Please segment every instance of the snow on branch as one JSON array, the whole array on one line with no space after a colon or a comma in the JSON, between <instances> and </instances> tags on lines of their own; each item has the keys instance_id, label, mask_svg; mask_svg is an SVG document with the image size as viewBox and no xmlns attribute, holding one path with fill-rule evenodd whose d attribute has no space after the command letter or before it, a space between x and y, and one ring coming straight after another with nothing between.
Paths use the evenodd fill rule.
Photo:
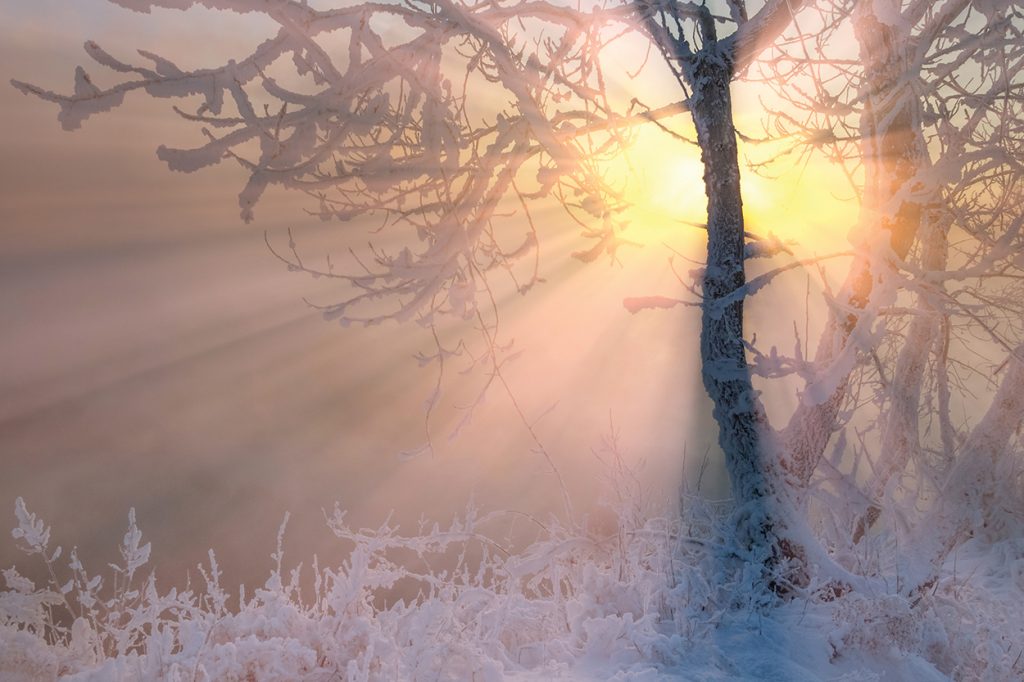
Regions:
<instances>
[{"instance_id":1,"label":"snow on branch","mask_svg":"<svg viewBox=\"0 0 1024 682\"><path fill-rule=\"evenodd\" d=\"M615 253L624 224L616 216L625 205L620 190L608 182L603 164L628 144L628 126L684 110L679 105L638 115L614 102L607 92L600 55L605 44L633 28L630 10L597 6L576 8L538 1L462 3L456 2L359 3L320 10L298 1L225 0L118 0L116 4L142 13L158 8L185 10L195 5L219 10L262 13L277 24L277 32L242 59L190 71L163 57L140 49L141 64L118 59L90 40L84 48L96 64L127 79L101 88L83 68L77 68L73 92L65 95L15 80L16 88L59 105L62 126L74 130L92 115L117 107L131 91L184 101L174 108L182 118L200 126L206 143L185 150L161 146L157 154L173 171L192 172L230 159L244 169L249 179L238 198L242 217L249 221L262 194L273 185L309 194L321 219L346 221L373 214L415 236L408 246L392 251L377 250L350 282L359 290L354 296L322 308L326 318L371 325L387 319L429 321L436 311L471 316L488 271L506 268L537 247L534 233L526 233L517 246L501 243L491 227L505 201L554 195L591 222L584 234L596 240L595 250ZM340 36L348 45L340 54L325 45ZM398 302L384 312L374 303L383 300Z\"/></svg>"}]
</instances>

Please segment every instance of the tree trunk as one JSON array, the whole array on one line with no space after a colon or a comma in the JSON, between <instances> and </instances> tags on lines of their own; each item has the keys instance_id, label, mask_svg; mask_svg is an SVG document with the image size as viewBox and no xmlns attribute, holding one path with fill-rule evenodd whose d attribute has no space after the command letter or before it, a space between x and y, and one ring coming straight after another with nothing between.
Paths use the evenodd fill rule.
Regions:
<instances>
[{"instance_id":1,"label":"tree trunk","mask_svg":"<svg viewBox=\"0 0 1024 682\"><path fill-rule=\"evenodd\" d=\"M737 549L747 554L746 559L769 562L777 555L776 522L769 510L775 488L766 464L765 439L768 434L766 415L753 388L746 358L743 333L744 235L737 146L731 108L730 83L732 76L731 64L712 53L695 58L691 76L695 89L691 105L705 172L704 179L708 203L708 235L706 269L703 280L702 327L700 340L703 384L714 405L714 416L719 428L719 444L724 452L733 495L737 508Z\"/></svg>"}]
</instances>

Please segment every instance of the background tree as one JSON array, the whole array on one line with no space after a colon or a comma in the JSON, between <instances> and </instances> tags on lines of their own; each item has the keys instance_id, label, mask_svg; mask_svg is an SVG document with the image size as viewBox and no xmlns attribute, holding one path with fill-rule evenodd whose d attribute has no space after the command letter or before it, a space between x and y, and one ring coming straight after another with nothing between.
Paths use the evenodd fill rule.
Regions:
<instances>
[{"instance_id":1,"label":"background tree","mask_svg":"<svg viewBox=\"0 0 1024 682\"><path fill-rule=\"evenodd\" d=\"M912 566L905 567L903 589L913 592L930 583L950 550L984 528L1007 527L1006 519L996 523L991 514L1019 498L1019 458L1010 454L1022 414L1009 386L1018 385L1021 306L1012 292L1019 277L1021 157L1022 13L1017 3L973 3L954 0L936 3L854 2L823 5L816 40L792 43L763 65L787 107L774 112L779 134L796 136L802 154L822 153L845 166L862 203L856 233L859 253L845 282L830 301L830 315L796 412L782 433L789 459L783 464L799 488L826 481L828 506L840 513L834 541L851 549L888 509ZM819 466L833 435L855 428L861 444L850 449L844 437L838 444L850 474L836 487L835 468ZM974 403L985 389L995 390L988 410L980 413ZM996 383L991 367L1006 374ZM802 90L791 85L801 81L812 85Z\"/></svg>"}]
</instances>

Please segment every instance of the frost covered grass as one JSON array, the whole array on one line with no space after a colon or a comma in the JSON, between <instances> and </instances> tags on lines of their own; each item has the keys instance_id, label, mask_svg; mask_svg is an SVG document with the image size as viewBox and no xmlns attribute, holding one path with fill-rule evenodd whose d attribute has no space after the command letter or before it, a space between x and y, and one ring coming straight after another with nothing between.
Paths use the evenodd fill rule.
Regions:
<instances>
[{"instance_id":1,"label":"frost covered grass","mask_svg":"<svg viewBox=\"0 0 1024 682\"><path fill-rule=\"evenodd\" d=\"M650 680L1019 680L1024 678L1024 540L1017 538L963 546L928 594L911 599L894 590L829 596L805 593L767 607L758 600L750 575L724 552L725 509L696 496L684 496L682 512L661 513L641 503L637 487L619 486L614 503L615 523L597 526L472 508L446 525L425 525L408 534L387 522L375 529L352 529L338 508L327 518L330 531L351 550L340 566L289 564L282 549L283 525L270 576L260 589L227 594L213 551L201 571L202 588L160 591L153 573L143 574L151 552L130 512L121 550L122 559L105 578L89 573L74 554L49 547L50 529L18 499L14 540L47 569L48 584L37 586L12 568L3 572L7 587L0 595L0 680L503 680L591 679ZM535 539L514 550L506 532L511 515L536 528ZM892 549L882 536L872 545L876 554Z\"/></svg>"},{"instance_id":2,"label":"frost covered grass","mask_svg":"<svg viewBox=\"0 0 1024 682\"><path fill-rule=\"evenodd\" d=\"M343 566L286 569L280 543L274 555L276 567L263 587L233 600L222 587L214 553L201 572L204 589L160 592L153 575L139 577L150 551L131 516L122 548L123 559L109 582L88 574L72 552L66 566L58 566L62 552L48 549L49 529L18 500L15 536L27 551L46 564L51 576L49 584L39 588L11 568L3 573L8 586L0 599L0 678L34 680L64 677L83 680L349 679L354 680L499 680L514 672L550 677L610 670L653 671L676 660L683 647L684 615L690 605L709 598L708 584L688 581L672 564L680 559L668 551L674 531L658 518L602 535L549 520L537 522L541 537L522 551L509 553L490 531L505 514L480 514L471 509L445 527L433 526L407 536L387 523L374 530L349 528L338 509L329 519L330 529L352 549ZM312 575L312 591L299 587L304 573ZM397 587L409 597L389 601Z\"/></svg>"}]
</instances>

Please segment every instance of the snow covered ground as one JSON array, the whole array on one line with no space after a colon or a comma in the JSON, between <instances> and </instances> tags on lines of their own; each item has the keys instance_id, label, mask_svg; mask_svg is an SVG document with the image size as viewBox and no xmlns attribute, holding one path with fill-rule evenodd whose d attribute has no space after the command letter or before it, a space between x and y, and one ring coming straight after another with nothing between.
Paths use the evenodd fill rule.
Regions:
<instances>
[{"instance_id":1,"label":"snow covered ground","mask_svg":"<svg viewBox=\"0 0 1024 682\"><path fill-rule=\"evenodd\" d=\"M202 572L203 588L161 592L154 577L143 573L150 551L131 515L122 548L123 561L100 578L88 573L73 554L49 547L49 528L19 501L15 540L53 573L49 584L38 587L12 569L3 572L7 587L0 595L0 680L452 680L722 680L837 681L1024 680L1024 540L1017 538L962 547L928 594L911 598L885 587L892 576L878 575L872 593L850 592L832 601L807 593L766 606L742 566L729 568L718 551L721 513L701 500L693 500L679 520L670 521L628 501L618 510L618 527L602 532L549 519L531 519L537 538L514 550L503 532L509 513L482 513L472 508L446 526L425 526L408 535L387 524L373 530L349 528L340 510L329 521L330 529L352 550L343 566L291 563L279 546L272 556L278 566L261 588L229 595L222 587L214 553Z\"/></svg>"}]
</instances>

